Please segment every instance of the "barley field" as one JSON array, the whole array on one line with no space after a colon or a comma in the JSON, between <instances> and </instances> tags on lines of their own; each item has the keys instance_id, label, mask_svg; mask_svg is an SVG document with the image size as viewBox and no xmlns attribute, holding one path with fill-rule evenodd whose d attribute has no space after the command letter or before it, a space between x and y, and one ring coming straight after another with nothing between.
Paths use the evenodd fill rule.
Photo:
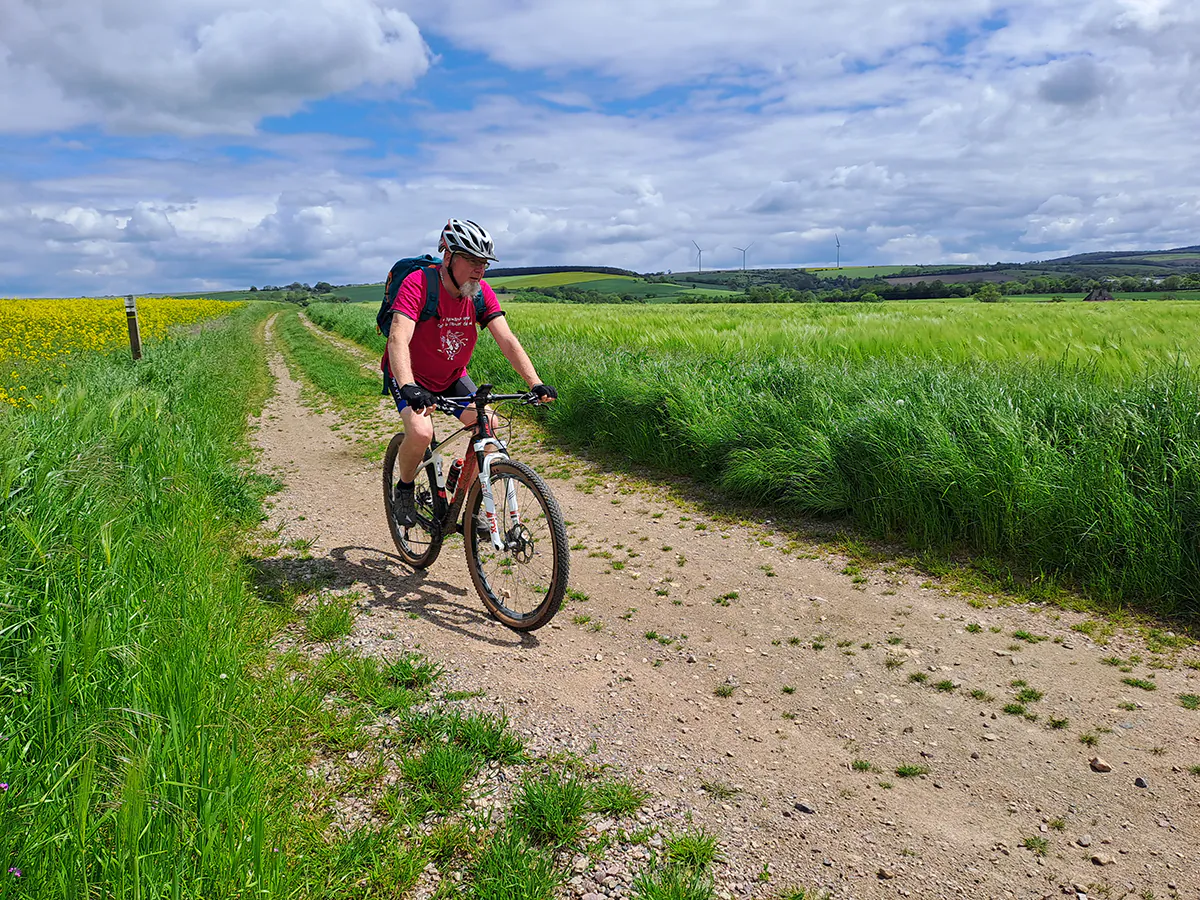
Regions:
<instances>
[{"instance_id":1,"label":"barley field","mask_svg":"<svg viewBox=\"0 0 1200 900\"><path fill-rule=\"evenodd\" d=\"M509 319L543 377L560 388L560 400L547 413L549 425L567 439L719 485L726 496L804 514L847 520L871 535L906 542L916 553L967 551L988 561L989 568L1023 584L1066 585L1115 604L1132 604L1164 614L1200 614L1200 305L1187 303L997 304L935 302L630 308L508 305ZM309 312L319 323L379 350L369 307L315 305ZM481 341L472 368L473 378L513 386L513 374L491 341Z\"/></svg>"}]
</instances>

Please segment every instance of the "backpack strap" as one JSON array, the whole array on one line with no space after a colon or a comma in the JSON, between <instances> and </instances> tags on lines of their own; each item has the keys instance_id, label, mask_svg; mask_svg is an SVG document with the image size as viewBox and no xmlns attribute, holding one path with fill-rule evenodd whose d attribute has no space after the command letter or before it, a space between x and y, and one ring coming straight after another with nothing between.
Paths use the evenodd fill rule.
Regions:
<instances>
[{"instance_id":1,"label":"backpack strap","mask_svg":"<svg viewBox=\"0 0 1200 900\"><path fill-rule=\"evenodd\" d=\"M429 319L437 317L440 293L440 268L436 266L424 267L426 287L426 301L418 321L423 322Z\"/></svg>"}]
</instances>

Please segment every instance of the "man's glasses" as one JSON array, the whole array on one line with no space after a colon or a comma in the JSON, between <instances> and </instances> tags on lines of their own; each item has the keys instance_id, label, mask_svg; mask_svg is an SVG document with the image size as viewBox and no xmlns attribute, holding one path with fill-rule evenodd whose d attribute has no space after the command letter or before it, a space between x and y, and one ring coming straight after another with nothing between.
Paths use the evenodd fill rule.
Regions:
<instances>
[{"instance_id":1,"label":"man's glasses","mask_svg":"<svg viewBox=\"0 0 1200 900\"><path fill-rule=\"evenodd\" d=\"M458 253L457 256L464 261L467 266L474 269L481 269L486 271L490 264L489 260L479 258L463 253Z\"/></svg>"}]
</instances>

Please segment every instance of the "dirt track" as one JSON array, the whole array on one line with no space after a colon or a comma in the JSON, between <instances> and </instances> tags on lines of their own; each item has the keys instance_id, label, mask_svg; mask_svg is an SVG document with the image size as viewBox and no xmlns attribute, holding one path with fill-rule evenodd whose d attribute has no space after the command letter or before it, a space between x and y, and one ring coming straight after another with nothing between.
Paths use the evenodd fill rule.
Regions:
<instances>
[{"instance_id":1,"label":"dirt track","mask_svg":"<svg viewBox=\"0 0 1200 900\"><path fill-rule=\"evenodd\" d=\"M545 446L534 435L518 433L512 451L545 475L564 510L573 544L571 586L589 598L568 603L551 626L524 638L489 620L471 585L457 538L428 572L412 572L395 557L381 509L379 465L365 460L336 415L308 407L277 351L271 352L277 391L257 425L261 469L286 482L272 512L285 540L311 540L313 561L337 572L336 589L363 592L351 644L386 657L415 646L452 669L457 688L485 690L543 750L563 746L615 765L720 836L728 865L725 892L767 897L786 884L824 887L839 897L1060 897L1084 887L1090 896L1200 897L1200 745L1200 712L1183 708L1178 697L1200 694L1199 650L1152 654L1139 634L1116 629L1103 645L1072 629L1088 617L1056 609L976 598L982 609L903 568L857 572L810 540L705 512L668 491ZM1002 711L1022 689L1042 692L1024 704L1031 719ZM382 405L380 431L358 438L385 441L399 418ZM1112 765L1109 773L1093 772L1088 760L1098 755ZM1127 673L1101 660L1140 658ZM1121 682L1131 676L1157 685L1149 691ZM899 777L899 766L923 767L926 773ZM769 863L769 884L751 879ZM713 694L724 683L734 688L727 699Z\"/></svg>"}]
</instances>

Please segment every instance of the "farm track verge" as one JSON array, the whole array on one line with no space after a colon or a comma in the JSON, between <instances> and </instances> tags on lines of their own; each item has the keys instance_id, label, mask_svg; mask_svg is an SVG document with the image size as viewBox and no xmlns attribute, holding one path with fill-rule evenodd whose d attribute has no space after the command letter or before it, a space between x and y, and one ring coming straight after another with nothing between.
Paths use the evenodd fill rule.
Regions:
<instances>
[{"instance_id":1,"label":"farm track verge","mask_svg":"<svg viewBox=\"0 0 1200 900\"><path fill-rule=\"evenodd\" d=\"M413 573L395 559L382 518L377 471L345 438L377 443L387 434L301 408L286 372L277 370L281 391L258 427L263 466L287 483L272 514L284 543L297 540L334 591L358 593L352 629L340 646L386 661L417 648L448 668L455 690L487 692L478 707L505 710L536 754L569 749L591 763L617 765L667 805L653 823L689 821L718 835L726 862L716 871L721 892L766 898L789 883L820 887L839 897L1047 897L1077 884L1101 895L1199 896L1190 835L1200 832L1200 715L1185 699L1200 694L1196 649L1164 629L1136 630L1040 604L1001 605L1002 597L957 596L899 566L859 567L797 536L708 515L669 492L562 452L538 439L533 429L519 430L513 449L548 478L572 525L574 597L549 629L522 639L485 617L454 541L429 573ZM570 891L596 886L601 860L588 864ZM1112 771L1097 773L1088 761L1099 755Z\"/></svg>"}]
</instances>

